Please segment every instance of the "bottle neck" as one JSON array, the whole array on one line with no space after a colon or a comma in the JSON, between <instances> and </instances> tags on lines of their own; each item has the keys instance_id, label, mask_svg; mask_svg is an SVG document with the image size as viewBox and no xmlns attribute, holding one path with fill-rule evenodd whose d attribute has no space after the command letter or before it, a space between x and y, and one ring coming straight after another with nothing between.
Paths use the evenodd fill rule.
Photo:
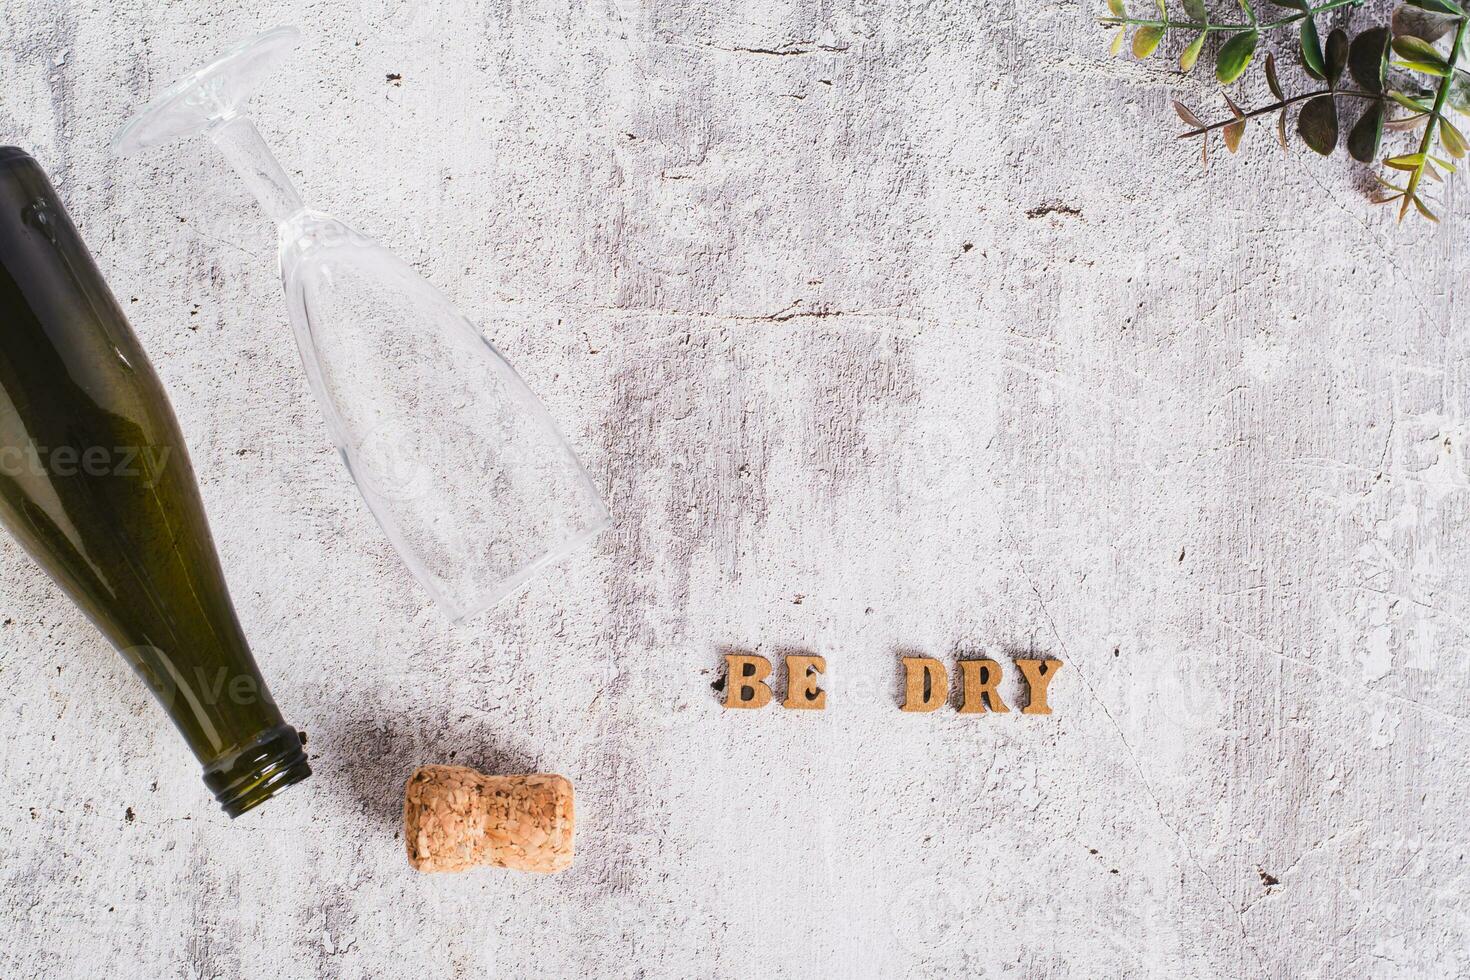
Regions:
<instances>
[{"instance_id":1,"label":"bottle neck","mask_svg":"<svg viewBox=\"0 0 1470 980\"><path fill-rule=\"evenodd\" d=\"M248 118L236 116L221 121L207 130L212 140L253 194L264 211L279 225L305 209L301 198L263 140L255 126Z\"/></svg>"},{"instance_id":2,"label":"bottle neck","mask_svg":"<svg viewBox=\"0 0 1470 980\"><path fill-rule=\"evenodd\" d=\"M305 779L312 774L299 733L289 726L283 724L267 730L249 744L229 752L204 767L204 781L229 816L234 818L268 800L289 786Z\"/></svg>"}]
</instances>

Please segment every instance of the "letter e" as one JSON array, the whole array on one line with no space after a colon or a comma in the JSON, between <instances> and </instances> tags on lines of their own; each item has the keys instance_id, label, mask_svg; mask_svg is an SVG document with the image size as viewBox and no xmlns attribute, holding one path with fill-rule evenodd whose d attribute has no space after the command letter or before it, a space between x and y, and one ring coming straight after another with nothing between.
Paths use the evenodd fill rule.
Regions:
<instances>
[{"instance_id":1,"label":"letter e","mask_svg":"<svg viewBox=\"0 0 1470 980\"><path fill-rule=\"evenodd\" d=\"M824 710L826 703L826 693L817 686L817 679L825 673L825 659L819 656L805 655L788 655L786 659L787 681L787 695L783 707L790 709Z\"/></svg>"}]
</instances>

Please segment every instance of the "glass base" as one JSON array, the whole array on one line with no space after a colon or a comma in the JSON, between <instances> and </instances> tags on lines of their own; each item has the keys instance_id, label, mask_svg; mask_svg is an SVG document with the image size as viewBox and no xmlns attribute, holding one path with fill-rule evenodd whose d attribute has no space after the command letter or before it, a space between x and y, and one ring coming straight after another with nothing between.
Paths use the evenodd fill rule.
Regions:
<instances>
[{"instance_id":1,"label":"glass base","mask_svg":"<svg viewBox=\"0 0 1470 980\"><path fill-rule=\"evenodd\" d=\"M212 61L170 86L127 122L113 139L113 152L119 155L130 155L206 129L217 122L230 119L255 88L298 43L301 34L295 27L281 26L232 46Z\"/></svg>"}]
</instances>

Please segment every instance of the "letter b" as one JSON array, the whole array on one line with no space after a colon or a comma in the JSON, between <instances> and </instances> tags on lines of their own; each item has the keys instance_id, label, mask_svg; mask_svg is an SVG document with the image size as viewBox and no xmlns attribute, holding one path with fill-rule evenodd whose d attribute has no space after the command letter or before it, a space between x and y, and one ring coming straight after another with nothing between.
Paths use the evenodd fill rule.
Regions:
<instances>
[{"instance_id":1,"label":"letter b","mask_svg":"<svg viewBox=\"0 0 1470 980\"><path fill-rule=\"evenodd\" d=\"M765 680L772 671L771 663L765 658L757 655L727 654L725 658L727 665L725 708L762 708L772 700L772 692Z\"/></svg>"}]
</instances>

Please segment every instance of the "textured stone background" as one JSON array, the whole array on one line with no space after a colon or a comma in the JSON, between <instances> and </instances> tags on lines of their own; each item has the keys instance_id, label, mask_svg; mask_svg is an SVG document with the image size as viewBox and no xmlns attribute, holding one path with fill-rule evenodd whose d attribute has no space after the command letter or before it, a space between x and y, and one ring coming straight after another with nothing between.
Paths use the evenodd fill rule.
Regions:
<instances>
[{"instance_id":1,"label":"textured stone background","mask_svg":"<svg viewBox=\"0 0 1470 980\"><path fill-rule=\"evenodd\" d=\"M1172 95L1217 107L1213 87L1156 63L1111 62L1085 4L581 0L534 2L11 0L0 23L0 137L29 148L52 174L174 398L242 619L288 719L309 732L313 780L233 824L217 811L175 733L117 656L8 538L0 541L0 975L164 977L987 975L1397 977L1470 976L1470 663L1469 354L1456 300L1467 279L1461 183L1442 192L1443 225L1393 224L1347 161L1280 155L1263 126L1202 173L1167 104ZM432 609L394 557L335 456L303 379L274 272L274 233L205 142L118 163L106 145L129 111L225 43L280 22L300 23L308 40L257 99L259 124L309 200L390 244L463 305L541 393L607 494L618 526L507 605L455 631ZM396 837L401 784L416 763L453 760L493 770L566 772L579 788L578 864L562 876L415 877ZM1050 719L898 712L898 650L1059 656ZM722 712L712 688L723 648L809 648L829 658L827 712Z\"/></svg>"}]
</instances>

